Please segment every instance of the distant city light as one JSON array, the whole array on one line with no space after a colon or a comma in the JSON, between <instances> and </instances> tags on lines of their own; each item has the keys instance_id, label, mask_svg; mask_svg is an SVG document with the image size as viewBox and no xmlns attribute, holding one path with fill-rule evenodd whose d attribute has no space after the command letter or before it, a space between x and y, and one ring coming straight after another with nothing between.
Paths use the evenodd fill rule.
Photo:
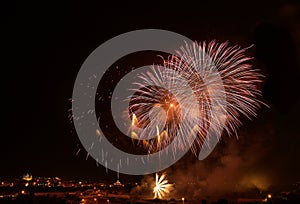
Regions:
<instances>
[{"instance_id":1,"label":"distant city light","mask_svg":"<svg viewBox=\"0 0 300 204\"><path fill-rule=\"evenodd\" d=\"M28 174L24 175L22 179L26 181L31 181L32 179L32 175L30 175L27 173Z\"/></svg>"}]
</instances>

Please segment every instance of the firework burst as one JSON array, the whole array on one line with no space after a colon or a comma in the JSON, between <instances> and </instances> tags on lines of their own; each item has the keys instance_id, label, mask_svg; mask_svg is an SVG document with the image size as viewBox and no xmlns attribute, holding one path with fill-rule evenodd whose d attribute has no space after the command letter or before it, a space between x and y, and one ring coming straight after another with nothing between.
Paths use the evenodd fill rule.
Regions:
<instances>
[{"instance_id":1,"label":"firework burst","mask_svg":"<svg viewBox=\"0 0 300 204\"><path fill-rule=\"evenodd\" d=\"M262 82L263 76L249 64L250 58L245 55L245 49L241 49L237 46L230 47L227 42L219 44L214 41L207 43L194 43L191 45L186 44L177 51L177 55L173 55L164 61L164 66L152 66L151 71L140 75L143 83L136 83L135 94L130 97L129 112L134 125L138 130L133 131L135 138L139 138L148 149L152 152L158 151L171 144L175 137L180 137L176 143L172 143L174 151L191 146L194 153L205 143L209 130L221 135L223 129L230 135L237 135L237 129L241 124L240 117L244 116L250 119L251 117L256 116L256 111L262 103L258 98L261 94L260 90L256 87ZM190 139L193 135L197 135L195 140Z\"/></svg>"},{"instance_id":2,"label":"firework burst","mask_svg":"<svg viewBox=\"0 0 300 204\"><path fill-rule=\"evenodd\" d=\"M158 198L161 199L167 195L170 191L172 187L172 184L169 184L167 179L166 181L166 174L162 174L159 178L159 176L156 172L155 181L155 185L153 189L154 197L154 198Z\"/></svg>"}]
</instances>

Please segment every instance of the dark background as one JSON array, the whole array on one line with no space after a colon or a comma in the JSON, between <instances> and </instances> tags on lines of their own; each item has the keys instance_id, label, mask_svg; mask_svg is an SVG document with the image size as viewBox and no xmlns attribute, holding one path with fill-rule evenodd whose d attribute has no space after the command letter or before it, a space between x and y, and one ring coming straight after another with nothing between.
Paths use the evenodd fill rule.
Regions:
<instances>
[{"instance_id":1,"label":"dark background","mask_svg":"<svg viewBox=\"0 0 300 204\"><path fill-rule=\"evenodd\" d=\"M133 30L151 28L170 30L186 36L193 40L199 41L215 39L222 42L228 40L231 45L238 44L245 48L253 44L256 45L249 50L251 56L256 58L254 64L267 75L263 90L263 96L270 108L263 107L254 122L246 122L242 129L241 139L247 147L247 138L264 137L268 139L263 148L269 149L265 157L265 165L278 170L274 177L280 177L280 182L300 181L300 173L299 157L300 153L299 108L300 79L299 74L300 46L300 7L297 1L241 1L220 3L216 1L207 2L201 1L190 2L184 1L163 2L155 1L96 3L82 1L81 3L69 2L40 2L30 3L22 1L2 4L1 9L3 44L2 42L3 59L1 69L2 81L2 123L0 157L0 177L18 177L28 172L34 176L57 176L65 178L91 178L116 180L116 173L112 172L106 173L102 166L97 167L95 161L90 158L86 160L86 152L82 149L76 157L76 154L81 145L68 118L74 81L82 63L91 52L102 43L117 35ZM259 130L269 129L271 134L263 135ZM121 175L123 180L132 178ZM263 165L261 161L254 165Z\"/></svg>"}]
</instances>

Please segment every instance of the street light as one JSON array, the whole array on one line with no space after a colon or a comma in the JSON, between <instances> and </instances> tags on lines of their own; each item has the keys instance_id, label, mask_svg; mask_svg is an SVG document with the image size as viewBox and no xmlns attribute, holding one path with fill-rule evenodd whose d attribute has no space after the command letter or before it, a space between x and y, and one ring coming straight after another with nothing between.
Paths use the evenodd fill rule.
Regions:
<instances>
[{"instance_id":1,"label":"street light","mask_svg":"<svg viewBox=\"0 0 300 204\"><path fill-rule=\"evenodd\" d=\"M185 199L186 198L182 197L182 204L184 204Z\"/></svg>"}]
</instances>

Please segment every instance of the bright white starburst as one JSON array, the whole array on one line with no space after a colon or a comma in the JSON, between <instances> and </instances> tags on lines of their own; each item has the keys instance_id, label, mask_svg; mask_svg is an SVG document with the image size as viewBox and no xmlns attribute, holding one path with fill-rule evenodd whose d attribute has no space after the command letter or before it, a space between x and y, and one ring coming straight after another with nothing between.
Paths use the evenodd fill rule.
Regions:
<instances>
[{"instance_id":1,"label":"bright white starburst","mask_svg":"<svg viewBox=\"0 0 300 204\"><path fill-rule=\"evenodd\" d=\"M169 185L168 180L164 179L166 178L166 174L162 174L159 178L159 176L156 172L155 185L153 189L154 197L154 198L158 198L161 199L169 193L172 187L172 184L170 184Z\"/></svg>"}]
</instances>

